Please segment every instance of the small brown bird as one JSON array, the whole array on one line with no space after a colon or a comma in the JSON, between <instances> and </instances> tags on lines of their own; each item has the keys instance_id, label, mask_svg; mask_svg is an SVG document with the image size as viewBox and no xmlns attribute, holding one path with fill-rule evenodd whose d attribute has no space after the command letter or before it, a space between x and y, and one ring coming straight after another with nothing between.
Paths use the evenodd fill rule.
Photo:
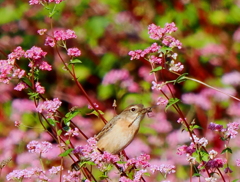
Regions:
<instances>
[{"instance_id":1,"label":"small brown bird","mask_svg":"<svg viewBox=\"0 0 240 182\"><path fill-rule=\"evenodd\" d=\"M136 104L138 105L133 105L129 106L125 109L118 115L112 118L103 128L96 137L97 141L97 147L102 151L106 151L112 154L117 154L126 148L131 142L138 131L139 130L140 122L143 118L145 114L151 112L151 107L146 108L141 104Z\"/></svg>"}]
</instances>

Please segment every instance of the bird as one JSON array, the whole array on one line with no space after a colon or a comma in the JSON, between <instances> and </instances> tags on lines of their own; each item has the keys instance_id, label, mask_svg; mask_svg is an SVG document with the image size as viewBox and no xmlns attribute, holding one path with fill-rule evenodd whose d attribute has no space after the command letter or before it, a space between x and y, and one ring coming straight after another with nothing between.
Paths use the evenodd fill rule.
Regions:
<instances>
[{"instance_id":1,"label":"bird","mask_svg":"<svg viewBox=\"0 0 240 182\"><path fill-rule=\"evenodd\" d=\"M131 105L129 106L125 109L118 115L112 118L102 129L95 137L97 141L97 148L101 150L102 151L106 151L112 154L118 154L128 146L132 141L137 133L139 129L141 120L143 119L146 113L152 112L151 107L146 108L141 104L134 104L136 105Z\"/></svg>"}]
</instances>

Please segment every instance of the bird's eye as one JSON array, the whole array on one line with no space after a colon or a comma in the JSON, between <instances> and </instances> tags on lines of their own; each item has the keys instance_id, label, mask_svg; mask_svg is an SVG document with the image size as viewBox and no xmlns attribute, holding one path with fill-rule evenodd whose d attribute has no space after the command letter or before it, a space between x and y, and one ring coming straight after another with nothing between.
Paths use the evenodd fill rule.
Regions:
<instances>
[{"instance_id":1,"label":"bird's eye","mask_svg":"<svg viewBox=\"0 0 240 182\"><path fill-rule=\"evenodd\" d=\"M131 108L131 110L133 113L136 109L135 108Z\"/></svg>"}]
</instances>

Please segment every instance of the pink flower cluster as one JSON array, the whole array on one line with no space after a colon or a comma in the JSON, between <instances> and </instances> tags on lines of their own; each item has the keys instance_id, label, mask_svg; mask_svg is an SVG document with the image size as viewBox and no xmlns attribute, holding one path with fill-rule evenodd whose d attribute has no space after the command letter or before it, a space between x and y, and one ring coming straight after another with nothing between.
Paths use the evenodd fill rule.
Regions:
<instances>
[{"instance_id":1,"label":"pink flower cluster","mask_svg":"<svg viewBox=\"0 0 240 182\"><path fill-rule=\"evenodd\" d=\"M222 78L222 82L225 84L227 84L235 86L239 86L240 84L240 72L236 71L235 71L228 73L224 74Z\"/></svg>"},{"instance_id":2,"label":"pink flower cluster","mask_svg":"<svg viewBox=\"0 0 240 182\"><path fill-rule=\"evenodd\" d=\"M227 127L225 128L222 127L224 126L217 124L211 122L208 127L208 129L212 130L213 131L217 131L219 132L223 135L224 139L231 139L236 137L237 136L240 125L238 122L234 122L227 124Z\"/></svg>"},{"instance_id":3,"label":"pink flower cluster","mask_svg":"<svg viewBox=\"0 0 240 182\"><path fill-rule=\"evenodd\" d=\"M24 89L28 88L27 84L23 82L19 82L14 88L14 90L21 91Z\"/></svg>"},{"instance_id":4,"label":"pink flower cluster","mask_svg":"<svg viewBox=\"0 0 240 182\"><path fill-rule=\"evenodd\" d=\"M187 104L194 105L192 104L199 106L203 109L206 110L210 109L211 105L211 103L209 99L204 95L200 94L188 93L184 94L182 96L182 101Z\"/></svg>"},{"instance_id":5,"label":"pink flower cluster","mask_svg":"<svg viewBox=\"0 0 240 182\"><path fill-rule=\"evenodd\" d=\"M226 159L219 158L216 158L212 159L208 160L210 161L204 162L203 161L202 165L199 165L198 168L202 168L200 167L205 166L206 169L213 169L211 170L218 168L222 168L225 163L227 162Z\"/></svg>"},{"instance_id":6,"label":"pink flower cluster","mask_svg":"<svg viewBox=\"0 0 240 182\"><path fill-rule=\"evenodd\" d=\"M33 46L31 49L26 51L24 55L26 59L27 58L35 60L38 60L44 58L46 56L47 52L45 52L39 47Z\"/></svg>"},{"instance_id":7,"label":"pink flower cluster","mask_svg":"<svg viewBox=\"0 0 240 182\"><path fill-rule=\"evenodd\" d=\"M164 28L161 28L161 27L154 24L149 25L148 29L148 33L152 39L157 40L161 40L161 42L163 46L161 46L156 43L154 43L149 47L143 50L139 50L131 51L128 53L131 57L130 60L143 58L147 55L149 55L147 59L151 63L157 64L161 64L163 60L163 56L164 51L161 51L161 48L165 49L165 47L172 48L167 51L167 53L172 53L171 49L176 47L181 50L182 44L180 41L169 35L177 30L177 28L174 23L167 23ZM183 67L184 66L179 63L175 64L174 61L176 58L177 54L169 55L172 59L170 66L170 71L175 71L177 72L182 71Z\"/></svg>"},{"instance_id":8,"label":"pink flower cluster","mask_svg":"<svg viewBox=\"0 0 240 182\"><path fill-rule=\"evenodd\" d=\"M29 5L39 4L48 3L54 2L54 3L58 4L62 2L63 1L65 0L29 0Z\"/></svg>"},{"instance_id":9,"label":"pink flower cluster","mask_svg":"<svg viewBox=\"0 0 240 182\"><path fill-rule=\"evenodd\" d=\"M41 142L35 141L34 140L32 141L27 145L27 150L28 148L29 152L34 153L43 154L41 153L46 153L52 148L52 144L46 141Z\"/></svg>"},{"instance_id":10,"label":"pink flower cluster","mask_svg":"<svg viewBox=\"0 0 240 182\"><path fill-rule=\"evenodd\" d=\"M74 31L69 29L65 30L67 31L62 30L58 30L54 31L53 36L57 41L70 39L73 38L77 38L77 37Z\"/></svg>"},{"instance_id":11,"label":"pink flower cluster","mask_svg":"<svg viewBox=\"0 0 240 182\"><path fill-rule=\"evenodd\" d=\"M65 41L69 39L76 38L77 38L77 37L74 31L69 29L65 30L55 30L53 33L53 38L51 37L47 37L45 41L45 45L48 46L54 47L56 43L56 41ZM79 56L81 54L80 50L79 50L76 48L70 48L72 49L68 50L68 54L75 55Z\"/></svg>"},{"instance_id":12,"label":"pink flower cluster","mask_svg":"<svg viewBox=\"0 0 240 182\"><path fill-rule=\"evenodd\" d=\"M36 88L36 92L42 94L46 93L45 92L45 88L41 86L39 82L36 82L35 86Z\"/></svg>"},{"instance_id":13,"label":"pink flower cluster","mask_svg":"<svg viewBox=\"0 0 240 182\"><path fill-rule=\"evenodd\" d=\"M102 82L105 85L114 84L118 82L120 82L120 86L123 88L127 88L129 92L136 92L140 89L139 88L137 83L133 81L133 79L130 75L128 71L123 69L119 70L115 69L116 70L112 70L105 75Z\"/></svg>"},{"instance_id":14,"label":"pink flower cluster","mask_svg":"<svg viewBox=\"0 0 240 182\"><path fill-rule=\"evenodd\" d=\"M191 143L190 146L184 145L180 146L177 150L178 150L177 153L179 155L184 155L185 154L190 155L196 151L196 149L193 143Z\"/></svg>"},{"instance_id":15,"label":"pink flower cluster","mask_svg":"<svg viewBox=\"0 0 240 182\"><path fill-rule=\"evenodd\" d=\"M68 169L68 175L63 175L63 182L77 182L81 181L80 176L81 178L81 171L69 171Z\"/></svg>"},{"instance_id":16,"label":"pink flower cluster","mask_svg":"<svg viewBox=\"0 0 240 182\"><path fill-rule=\"evenodd\" d=\"M64 136L75 137L73 136L78 136L79 134L79 132L77 128L74 128L74 130L70 128L64 135Z\"/></svg>"},{"instance_id":17,"label":"pink flower cluster","mask_svg":"<svg viewBox=\"0 0 240 182\"><path fill-rule=\"evenodd\" d=\"M131 60L136 59L141 59L139 58L144 57L148 54L153 53L157 53L161 47L162 46L157 45L157 43L153 43L150 47L147 48L142 51L143 50L130 51L129 54L131 56Z\"/></svg>"},{"instance_id":18,"label":"pink flower cluster","mask_svg":"<svg viewBox=\"0 0 240 182\"><path fill-rule=\"evenodd\" d=\"M81 51L77 48L69 48L67 51L67 53L69 56L76 57L81 55Z\"/></svg>"},{"instance_id":19,"label":"pink flower cluster","mask_svg":"<svg viewBox=\"0 0 240 182\"><path fill-rule=\"evenodd\" d=\"M18 60L22 57L24 56L24 51L21 47L17 47L13 52L8 55L8 59L6 60L0 60L0 82L7 84L9 83L11 79L15 78L19 78L19 79L23 77L25 73L25 71L18 68L14 66L16 58Z\"/></svg>"},{"instance_id":20,"label":"pink flower cluster","mask_svg":"<svg viewBox=\"0 0 240 182\"><path fill-rule=\"evenodd\" d=\"M13 180L19 179L17 180L22 181L24 179L30 179L34 177L40 180L41 181L50 181L50 179L45 175L45 171L41 170L43 169L37 168L30 168L32 169L16 170L15 170L10 173L6 176L6 178L8 181Z\"/></svg>"},{"instance_id":21,"label":"pink flower cluster","mask_svg":"<svg viewBox=\"0 0 240 182\"><path fill-rule=\"evenodd\" d=\"M160 171L165 177L168 173L169 174L177 172L175 171L176 167L174 165L166 164L162 164L159 166L155 165L151 166L151 170L153 174L155 171Z\"/></svg>"},{"instance_id":22,"label":"pink flower cluster","mask_svg":"<svg viewBox=\"0 0 240 182\"><path fill-rule=\"evenodd\" d=\"M166 23L164 28L161 28L161 27L154 24L149 25L148 28L148 32L150 36L151 39L158 40L162 38L165 34L171 34L173 32L177 31L177 28L174 22L170 23Z\"/></svg>"},{"instance_id":23,"label":"pink flower cluster","mask_svg":"<svg viewBox=\"0 0 240 182\"><path fill-rule=\"evenodd\" d=\"M144 168L144 169L150 167L150 165L148 161L149 161L150 157L150 155L145 154L141 154L141 155L135 158L133 158L129 159L125 165L124 166L125 170L126 169L130 166L134 166Z\"/></svg>"},{"instance_id":24,"label":"pink flower cluster","mask_svg":"<svg viewBox=\"0 0 240 182\"><path fill-rule=\"evenodd\" d=\"M177 31L177 28L174 22L170 23L166 23L164 28L159 27L161 26L157 26L154 24L152 24L148 26L148 34L149 34L151 39L158 40L160 40L161 39L163 44L171 48L178 47L180 50L182 46L182 43L178 40L177 40L171 36L170 36L166 34L171 34L173 32Z\"/></svg>"},{"instance_id":25,"label":"pink flower cluster","mask_svg":"<svg viewBox=\"0 0 240 182\"><path fill-rule=\"evenodd\" d=\"M80 155L82 159L86 159L91 161L95 163L101 171L107 168L107 164L112 163L117 163L115 162L119 161L119 157L117 155L113 155L109 153L104 151L102 154L98 151L96 146L97 142L95 139L96 138L89 138L87 142L88 142L88 144L81 146L76 147L73 152L74 154L78 154Z\"/></svg>"},{"instance_id":26,"label":"pink flower cluster","mask_svg":"<svg viewBox=\"0 0 240 182\"><path fill-rule=\"evenodd\" d=\"M220 56L225 54L227 50L225 46L223 44L221 45L213 44L209 44L207 45L203 48L200 50L200 54L204 56L218 55Z\"/></svg>"},{"instance_id":27,"label":"pink flower cluster","mask_svg":"<svg viewBox=\"0 0 240 182\"><path fill-rule=\"evenodd\" d=\"M54 100L48 100L41 103L37 106L36 111L40 113L43 113L47 115L47 118L52 118L53 115L57 110L60 106L62 102L57 98L52 99Z\"/></svg>"},{"instance_id":28,"label":"pink flower cluster","mask_svg":"<svg viewBox=\"0 0 240 182\"><path fill-rule=\"evenodd\" d=\"M24 179L31 179L35 178L39 180L37 181L50 181L50 178L47 177L45 171L39 168L32 168L28 169L20 170L15 170L10 173L6 176L6 179L9 181L18 179L20 181L24 181ZM48 170L51 175L60 173L61 167L62 166L56 166L58 167L53 166L52 168Z\"/></svg>"}]
</instances>

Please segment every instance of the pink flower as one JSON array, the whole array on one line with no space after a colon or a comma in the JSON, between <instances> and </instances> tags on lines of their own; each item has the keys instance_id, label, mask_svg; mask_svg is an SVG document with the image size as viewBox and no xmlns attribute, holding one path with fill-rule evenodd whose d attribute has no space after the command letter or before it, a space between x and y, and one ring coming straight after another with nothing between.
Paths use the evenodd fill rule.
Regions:
<instances>
[{"instance_id":1,"label":"pink flower","mask_svg":"<svg viewBox=\"0 0 240 182\"><path fill-rule=\"evenodd\" d=\"M239 132L235 131L239 129L239 123L235 122L234 122L227 124L227 128L226 135L231 138L235 138L238 133Z\"/></svg>"},{"instance_id":2,"label":"pink flower","mask_svg":"<svg viewBox=\"0 0 240 182\"><path fill-rule=\"evenodd\" d=\"M129 159L125 165L125 168L128 168L129 166L133 166L135 165L137 167L146 168L150 166L149 162L148 162L150 158L150 155L146 154L142 154L136 158L133 158Z\"/></svg>"},{"instance_id":3,"label":"pink flower","mask_svg":"<svg viewBox=\"0 0 240 182\"><path fill-rule=\"evenodd\" d=\"M153 165L151 166L150 169L153 174L155 171L160 171L161 173L166 175L167 174L175 173L175 167L174 165L164 164L159 165L161 166Z\"/></svg>"},{"instance_id":4,"label":"pink flower","mask_svg":"<svg viewBox=\"0 0 240 182\"><path fill-rule=\"evenodd\" d=\"M152 24L148 26L148 34L149 34L151 39L157 40L161 39L165 32L165 29L164 29L159 26L154 25L156 24Z\"/></svg>"},{"instance_id":5,"label":"pink flower","mask_svg":"<svg viewBox=\"0 0 240 182\"><path fill-rule=\"evenodd\" d=\"M12 64L7 61L9 60L0 60L0 82L7 84L8 84L11 78L11 76L10 76L12 72L14 67L12 66L14 65L10 65Z\"/></svg>"},{"instance_id":6,"label":"pink flower","mask_svg":"<svg viewBox=\"0 0 240 182\"><path fill-rule=\"evenodd\" d=\"M226 159L218 158L214 158L216 159L208 160L210 161L206 162L205 167L208 169L222 168L225 163L226 163Z\"/></svg>"},{"instance_id":7,"label":"pink flower","mask_svg":"<svg viewBox=\"0 0 240 182\"><path fill-rule=\"evenodd\" d=\"M38 154L42 153L46 153L52 148L52 144L48 142L44 141L40 143L41 142L35 141L34 140L30 142L27 146L27 147L29 151L29 152L34 153L40 153Z\"/></svg>"},{"instance_id":8,"label":"pink flower","mask_svg":"<svg viewBox=\"0 0 240 182\"><path fill-rule=\"evenodd\" d=\"M217 131L221 132L223 128L223 126L218 124L213 123L211 122L208 127L208 129L212 130L213 131Z\"/></svg>"},{"instance_id":9,"label":"pink flower","mask_svg":"<svg viewBox=\"0 0 240 182\"><path fill-rule=\"evenodd\" d=\"M43 112L47 114L47 118L51 118L52 116L57 110L60 106L62 102L57 98L54 98L51 102L51 100L44 101L44 102L39 104L36 109L37 112L42 113L43 113Z\"/></svg>"},{"instance_id":10,"label":"pink flower","mask_svg":"<svg viewBox=\"0 0 240 182\"><path fill-rule=\"evenodd\" d=\"M14 51L8 55L8 59L15 59L19 60L22 56L23 58L25 51L21 48L23 47L18 46L15 50L14 48Z\"/></svg>"},{"instance_id":11,"label":"pink flower","mask_svg":"<svg viewBox=\"0 0 240 182\"><path fill-rule=\"evenodd\" d=\"M163 81L161 84L159 84L154 81L152 81L152 85L151 89L153 90L157 89L156 90L160 91L165 84Z\"/></svg>"},{"instance_id":12,"label":"pink flower","mask_svg":"<svg viewBox=\"0 0 240 182\"><path fill-rule=\"evenodd\" d=\"M174 22L170 23L166 23L165 26L165 32L169 34L173 33L171 32L176 32L178 28L176 26Z\"/></svg>"},{"instance_id":13,"label":"pink flower","mask_svg":"<svg viewBox=\"0 0 240 182\"><path fill-rule=\"evenodd\" d=\"M222 80L223 83L228 85L239 86L240 84L240 72L236 71L232 71L234 72L227 73L223 75Z\"/></svg>"},{"instance_id":14,"label":"pink flower","mask_svg":"<svg viewBox=\"0 0 240 182\"><path fill-rule=\"evenodd\" d=\"M36 60L43 58L47 53L48 52L44 52L40 47L33 46L31 49L26 51L24 55L27 59L28 58Z\"/></svg>"},{"instance_id":15,"label":"pink flower","mask_svg":"<svg viewBox=\"0 0 240 182\"><path fill-rule=\"evenodd\" d=\"M48 3L55 2L57 4L61 3L63 0L43 0L45 1L39 0L29 0L29 4L31 5L44 3Z\"/></svg>"},{"instance_id":16,"label":"pink flower","mask_svg":"<svg viewBox=\"0 0 240 182\"><path fill-rule=\"evenodd\" d=\"M184 68L184 66L180 63L175 64L175 63L173 60L171 61L169 66L170 66L169 70L172 71L179 72L183 70Z\"/></svg>"},{"instance_id":17,"label":"pink flower","mask_svg":"<svg viewBox=\"0 0 240 182\"><path fill-rule=\"evenodd\" d=\"M130 179L124 176L120 178L119 181L120 182L132 182L134 181Z\"/></svg>"},{"instance_id":18,"label":"pink flower","mask_svg":"<svg viewBox=\"0 0 240 182\"><path fill-rule=\"evenodd\" d=\"M127 54L131 56L130 60L136 59L140 59L142 51L143 50L134 50L136 51L131 51Z\"/></svg>"},{"instance_id":19,"label":"pink flower","mask_svg":"<svg viewBox=\"0 0 240 182\"><path fill-rule=\"evenodd\" d=\"M74 130L70 129L64 134L64 136L75 137L73 136L78 136L79 134L79 132L77 128L74 128Z\"/></svg>"},{"instance_id":20,"label":"pink flower","mask_svg":"<svg viewBox=\"0 0 240 182\"><path fill-rule=\"evenodd\" d=\"M141 178L144 172L145 173L148 171L146 169L142 169L138 171L137 171L134 177L134 181L136 181L136 182L141 180Z\"/></svg>"},{"instance_id":21,"label":"pink flower","mask_svg":"<svg viewBox=\"0 0 240 182\"><path fill-rule=\"evenodd\" d=\"M236 162L236 164L239 168L240 166L240 159L237 159Z\"/></svg>"},{"instance_id":22,"label":"pink flower","mask_svg":"<svg viewBox=\"0 0 240 182\"><path fill-rule=\"evenodd\" d=\"M184 145L180 146L177 150L178 150L177 153L179 155L188 154L192 155L191 154L196 151L196 148L194 147L194 143L191 143L190 146Z\"/></svg>"},{"instance_id":23,"label":"pink flower","mask_svg":"<svg viewBox=\"0 0 240 182\"><path fill-rule=\"evenodd\" d=\"M81 181L81 177L80 179L81 175L81 171L72 171L68 170L68 175L63 175L63 182L76 182Z\"/></svg>"},{"instance_id":24,"label":"pink flower","mask_svg":"<svg viewBox=\"0 0 240 182\"><path fill-rule=\"evenodd\" d=\"M16 68L18 69L13 69L13 72L12 77L16 77L20 79L21 78L24 76L25 72L25 70L23 70Z\"/></svg>"},{"instance_id":25,"label":"pink flower","mask_svg":"<svg viewBox=\"0 0 240 182\"><path fill-rule=\"evenodd\" d=\"M193 134L194 142L200 146L205 147L206 147L207 143L208 145L208 140L206 138L202 137L203 138L198 138L197 136Z\"/></svg>"},{"instance_id":26,"label":"pink flower","mask_svg":"<svg viewBox=\"0 0 240 182\"><path fill-rule=\"evenodd\" d=\"M69 29L65 31L63 30L58 30L54 31L53 35L54 37L57 41L70 39L73 38L77 38L77 37L74 31Z\"/></svg>"},{"instance_id":27,"label":"pink flower","mask_svg":"<svg viewBox=\"0 0 240 182\"><path fill-rule=\"evenodd\" d=\"M179 47L177 48L180 49L182 48L182 43L178 40L174 38L171 36L164 36L162 43L165 45L170 47L171 48Z\"/></svg>"},{"instance_id":28,"label":"pink flower","mask_svg":"<svg viewBox=\"0 0 240 182\"><path fill-rule=\"evenodd\" d=\"M53 47L55 46L55 40L53 38L49 37L47 37L45 41L45 44L43 45Z\"/></svg>"},{"instance_id":29,"label":"pink flower","mask_svg":"<svg viewBox=\"0 0 240 182\"><path fill-rule=\"evenodd\" d=\"M19 179L20 180L27 179L31 178L34 174L33 171L26 169L22 170L14 170L6 176L6 178L8 181L13 180Z\"/></svg>"},{"instance_id":30,"label":"pink flower","mask_svg":"<svg viewBox=\"0 0 240 182\"><path fill-rule=\"evenodd\" d=\"M16 121L14 122L16 127L19 127L21 123L20 121Z\"/></svg>"},{"instance_id":31,"label":"pink flower","mask_svg":"<svg viewBox=\"0 0 240 182\"><path fill-rule=\"evenodd\" d=\"M30 0L29 3L29 5L40 4L41 2L41 0Z\"/></svg>"},{"instance_id":32,"label":"pink flower","mask_svg":"<svg viewBox=\"0 0 240 182\"><path fill-rule=\"evenodd\" d=\"M233 36L233 40L237 42L240 42L240 27L234 32Z\"/></svg>"},{"instance_id":33,"label":"pink flower","mask_svg":"<svg viewBox=\"0 0 240 182\"><path fill-rule=\"evenodd\" d=\"M185 121L181 118L180 117L177 121L177 123L179 123L183 124L184 122ZM186 121L186 118L185 119Z\"/></svg>"},{"instance_id":34,"label":"pink flower","mask_svg":"<svg viewBox=\"0 0 240 182\"><path fill-rule=\"evenodd\" d=\"M39 67L40 71L41 70L51 71L52 70L52 66L50 65L45 61L38 61L38 63L37 63Z\"/></svg>"},{"instance_id":35,"label":"pink flower","mask_svg":"<svg viewBox=\"0 0 240 182\"><path fill-rule=\"evenodd\" d=\"M24 89L28 88L29 87L25 84L27 83L21 82L20 83L19 82L15 88L14 86L14 90L21 91Z\"/></svg>"},{"instance_id":36,"label":"pink flower","mask_svg":"<svg viewBox=\"0 0 240 182\"><path fill-rule=\"evenodd\" d=\"M162 97L158 97L157 101L157 105L167 105L168 101L168 100Z\"/></svg>"},{"instance_id":37,"label":"pink flower","mask_svg":"<svg viewBox=\"0 0 240 182\"><path fill-rule=\"evenodd\" d=\"M41 29L36 32L40 35L44 35L45 33L46 31L47 33L47 29Z\"/></svg>"},{"instance_id":38,"label":"pink flower","mask_svg":"<svg viewBox=\"0 0 240 182\"><path fill-rule=\"evenodd\" d=\"M50 174L56 174L61 171L61 166L54 166L50 169L49 170Z\"/></svg>"},{"instance_id":39,"label":"pink flower","mask_svg":"<svg viewBox=\"0 0 240 182\"><path fill-rule=\"evenodd\" d=\"M36 92L42 94L46 93L45 92L45 88L41 86L39 82L36 82L35 86L36 88Z\"/></svg>"},{"instance_id":40,"label":"pink flower","mask_svg":"<svg viewBox=\"0 0 240 182\"><path fill-rule=\"evenodd\" d=\"M93 103L96 108L99 108L99 105L97 103ZM88 105L88 109L93 109L93 108L89 103Z\"/></svg>"},{"instance_id":41,"label":"pink flower","mask_svg":"<svg viewBox=\"0 0 240 182\"><path fill-rule=\"evenodd\" d=\"M70 56L76 57L81 55L81 51L77 48L70 48L67 50L67 54Z\"/></svg>"},{"instance_id":42,"label":"pink flower","mask_svg":"<svg viewBox=\"0 0 240 182\"><path fill-rule=\"evenodd\" d=\"M162 63L162 58L154 56L153 54L152 57L151 55L149 60L151 63L160 64Z\"/></svg>"},{"instance_id":43,"label":"pink flower","mask_svg":"<svg viewBox=\"0 0 240 182\"><path fill-rule=\"evenodd\" d=\"M225 54L227 50L226 51L226 47L222 44L222 45L213 44L209 44L207 45L203 48L200 50L200 54L204 56L219 55L220 55L220 56Z\"/></svg>"},{"instance_id":44,"label":"pink flower","mask_svg":"<svg viewBox=\"0 0 240 182\"><path fill-rule=\"evenodd\" d=\"M211 105L211 103L208 98L202 95L202 94L186 93L187 94L183 94L182 99L183 102L187 104L194 104L201 107L202 109L206 110L210 109Z\"/></svg>"},{"instance_id":45,"label":"pink flower","mask_svg":"<svg viewBox=\"0 0 240 182\"><path fill-rule=\"evenodd\" d=\"M114 84L119 81L123 81L129 79L130 77L130 75L128 71L123 69L121 70L112 70L105 75L102 82L104 86L105 85Z\"/></svg>"}]
</instances>

